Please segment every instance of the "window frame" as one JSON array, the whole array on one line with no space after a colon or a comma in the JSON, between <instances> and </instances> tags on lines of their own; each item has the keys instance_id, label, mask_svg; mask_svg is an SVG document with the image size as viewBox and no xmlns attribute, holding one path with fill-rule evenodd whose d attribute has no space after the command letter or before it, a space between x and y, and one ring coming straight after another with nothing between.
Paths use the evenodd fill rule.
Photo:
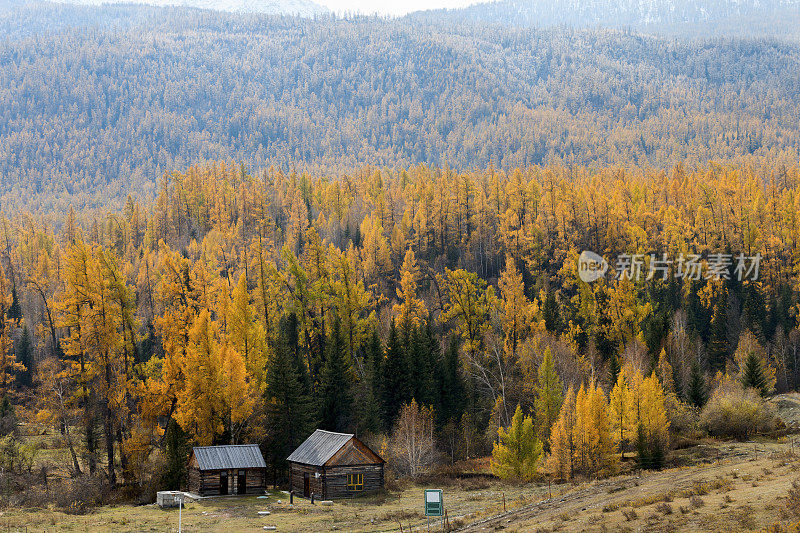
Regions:
<instances>
[{"instance_id":1,"label":"window frame","mask_svg":"<svg viewBox=\"0 0 800 533\"><path fill-rule=\"evenodd\" d=\"M348 491L357 492L362 492L364 487L363 478L363 473L347 473L346 485Z\"/></svg>"}]
</instances>

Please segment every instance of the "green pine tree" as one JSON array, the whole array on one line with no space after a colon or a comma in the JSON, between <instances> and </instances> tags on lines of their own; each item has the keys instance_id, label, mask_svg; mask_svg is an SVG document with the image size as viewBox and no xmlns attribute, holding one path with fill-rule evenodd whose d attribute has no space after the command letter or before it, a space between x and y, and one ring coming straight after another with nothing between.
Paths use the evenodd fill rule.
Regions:
<instances>
[{"instance_id":1,"label":"green pine tree","mask_svg":"<svg viewBox=\"0 0 800 533\"><path fill-rule=\"evenodd\" d=\"M17 292L16 285L12 286L12 302L7 312L7 316L9 319L20 320L22 317L22 309L20 305Z\"/></svg>"},{"instance_id":2,"label":"green pine tree","mask_svg":"<svg viewBox=\"0 0 800 533\"><path fill-rule=\"evenodd\" d=\"M709 364L712 370L724 370L727 361L729 357L730 353L727 331L727 293L723 289L715 304L710 327L710 335L708 347Z\"/></svg>"},{"instance_id":3,"label":"green pine tree","mask_svg":"<svg viewBox=\"0 0 800 533\"><path fill-rule=\"evenodd\" d=\"M33 351L29 332L27 326L25 326L19 341L16 346L15 350L16 360L24 365L25 370L16 375L17 385L27 388L32 386L34 371Z\"/></svg>"},{"instance_id":4,"label":"green pine tree","mask_svg":"<svg viewBox=\"0 0 800 533\"><path fill-rule=\"evenodd\" d=\"M306 366L298 367L298 358L293 350L292 343L296 335L296 321L292 320L292 314L281 318L278 328L278 336L275 343L274 352L268 363L266 392L268 425L270 429L269 458L273 467L273 479L277 478L279 473L285 470L285 458L306 438L314 427L308 390L303 383L308 381Z\"/></svg>"},{"instance_id":5,"label":"green pine tree","mask_svg":"<svg viewBox=\"0 0 800 533\"><path fill-rule=\"evenodd\" d=\"M190 448L187 435L181 427L174 419L170 418L164 434L164 450L166 462L161 478L161 486L163 490L179 490L185 486L187 473L186 466L190 451Z\"/></svg>"},{"instance_id":6,"label":"green pine tree","mask_svg":"<svg viewBox=\"0 0 800 533\"><path fill-rule=\"evenodd\" d=\"M691 369L689 383L687 389L687 399L690 404L696 407L702 407L705 405L707 398L705 377L697 361L694 359Z\"/></svg>"},{"instance_id":7,"label":"green pine tree","mask_svg":"<svg viewBox=\"0 0 800 533\"><path fill-rule=\"evenodd\" d=\"M364 376L359 382L357 388L357 400L355 404L357 426L360 433L370 433L374 434L380 432L382 428L381 424L380 407L378 399L380 398L380 372L383 356L383 351L377 331L374 327L370 336L364 347L363 355L364 367Z\"/></svg>"},{"instance_id":8,"label":"green pine tree","mask_svg":"<svg viewBox=\"0 0 800 533\"><path fill-rule=\"evenodd\" d=\"M433 376L433 370L434 366L433 361L435 354L431 353L431 343L428 337L428 329L424 324L417 327L413 328L408 348L409 357L408 358L411 368L413 396L420 405L434 405L436 398Z\"/></svg>"},{"instance_id":9,"label":"green pine tree","mask_svg":"<svg viewBox=\"0 0 800 533\"><path fill-rule=\"evenodd\" d=\"M619 343L613 333L615 326L614 320L609 313L608 308L609 296L606 289L602 288L596 293L597 307L598 311L597 324L595 331L595 346L602 357L606 360L610 360L616 353L619 347Z\"/></svg>"},{"instance_id":10,"label":"green pine tree","mask_svg":"<svg viewBox=\"0 0 800 533\"><path fill-rule=\"evenodd\" d=\"M542 311L546 329L550 332L557 334L557 335L563 332L564 326L560 314L559 306L553 291L548 291L545 300Z\"/></svg>"},{"instance_id":11,"label":"green pine tree","mask_svg":"<svg viewBox=\"0 0 800 533\"><path fill-rule=\"evenodd\" d=\"M608 377L610 385L616 384L619 374L621 370L621 364L616 352L612 352L608 362Z\"/></svg>"},{"instance_id":12,"label":"green pine tree","mask_svg":"<svg viewBox=\"0 0 800 533\"><path fill-rule=\"evenodd\" d=\"M403 404L411 402L413 393L410 364L407 359L407 354L400 341L397 328L393 320L390 329L386 351L386 357L382 369L381 387L384 419L384 427L390 429Z\"/></svg>"},{"instance_id":13,"label":"green pine tree","mask_svg":"<svg viewBox=\"0 0 800 533\"><path fill-rule=\"evenodd\" d=\"M342 334L340 323L336 320L333 326L333 330L326 344L325 359L321 374L320 389L320 407L319 416L321 429L338 432L345 432L350 426L351 421L352 401L351 389L352 381L352 368L346 354L346 342Z\"/></svg>"},{"instance_id":14,"label":"green pine tree","mask_svg":"<svg viewBox=\"0 0 800 533\"><path fill-rule=\"evenodd\" d=\"M652 459L645 432L644 426L640 423L637 427L637 431L636 446L638 461L641 467L647 469L652 468Z\"/></svg>"},{"instance_id":15,"label":"green pine tree","mask_svg":"<svg viewBox=\"0 0 800 533\"><path fill-rule=\"evenodd\" d=\"M458 348L459 348L458 338L453 334L442 358L437 378L439 393L441 400L439 412L440 424L443 425L452 420L457 424L461 419L465 406L465 386L461 375Z\"/></svg>"},{"instance_id":16,"label":"green pine tree","mask_svg":"<svg viewBox=\"0 0 800 533\"><path fill-rule=\"evenodd\" d=\"M283 345L289 352L289 358L295 370L295 374L298 378L304 393L311 399L311 378L304 354L300 346L299 323L297 316L294 312L290 312L282 318L279 324L279 330Z\"/></svg>"},{"instance_id":17,"label":"green pine tree","mask_svg":"<svg viewBox=\"0 0 800 533\"><path fill-rule=\"evenodd\" d=\"M742 369L741 378L742 385L746 388L753 388L757 390L761 396L765 397L769 394L767 377L761 359L755 351L750 351L745 361L744 368Z\"/></svg>"}]
</instances>

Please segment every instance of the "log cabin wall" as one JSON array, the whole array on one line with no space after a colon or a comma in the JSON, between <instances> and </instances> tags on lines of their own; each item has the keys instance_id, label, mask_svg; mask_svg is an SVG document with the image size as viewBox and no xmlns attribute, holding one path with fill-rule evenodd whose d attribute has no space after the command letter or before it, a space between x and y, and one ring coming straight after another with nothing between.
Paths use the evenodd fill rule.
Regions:
<instances>
[{"instance_id":1,"label":"log cabin wall","mask_svg":"<svg viewBox=\"0 0 800 533\"><path fill-rule=\"evenodd\" d=\"M238 474L239 470L245 470L246 482L246 490L245 494L261 494L267 487L267 476L266 469L257 468L245 469L210 470L202 471L196 468L189 467L188 486L189 491L205 496L217 495L221 494L220 488L221 474L223 471L227 471L227 482L228 488L227 495L233 495L238 494Z\"/></svg>"},{"instance_id":2,"label":"log cabin wall","mask_svg":"<svg viewBox=\"0 0 800 533\"><path fill-rule=\"evenodd\" d=\"M261 451L257 445L233 445L194 447L188 462L188 489L203 496L224 494L228 495L262 493L267 488L267 470ZM227 480L224 486L222 480ZM240 491L240 480L242 486Z\"/></svg>"},{"instance_id":3,"label":"log cabin wall","mask_svg":"<svg viewBox=\"0 0 800 533\"><path fill-rule=\"evenodd\" d=\"M290 488L296 495L309 497L312 493L321 499L346 498L353 497L381 490L384 485L384 460L352 434L338 433L318 429L287 457L290 467Z\"/></svg>"},{"instance_id":4,"label":"log cabin wall","mask_svg":"<svg viewBox=\"0 0 800 533\"><path fill-rule=\"evenodd\" d=\"M323 467L319 467L297 463L290 463L290 490L294 491L295 495L300 496L305 496L304 491L304 482L305 474L309 475L309 496L312 492L318 498L325 499L323 483L324 476Z\"/></svg>"},{"instance_id":5,"label":"log cabin wall","mask_svg":"<svg viewBox=\"0 0 800 533\"><path fill-rule=\"evenodd\" d=\"M261 494L267 489L267 473L266 469L251 469L247 469L246 480L246 494Z\"/></svg>"},{"instance_id":6,"label":"log cabin wall","mask_svg":"<svg viewBox=\"0 0 800 533\"><path fill-rule=\"evenodd\" d=\"M365 494L373 493L382 489L384 485L384 464L322 467L292 463L290 469L290 489L298 496L304 496L304 482L305 474L309 474L309 494L314 493L317 499L334 499L355 497ZM358 491L350 490L347 485L348 474L359 474L363 475L363 489Z\"/></svg>"},{"instance_id":7,"label":"log cabin wall","mask_svg":"<svg viewBox=\"0 0 800 533\"><path fill-rule=\"evenodd\" d=\"M333 499L356 497L365 494L373 493L382 489L384 485L384 464L375 464L373 465L356 465L328 467L325 476L325 486L326 498ZM348 474L362 474L363 478L363 490L351 490L348 486Z\"/></svg>"}]
</instances>

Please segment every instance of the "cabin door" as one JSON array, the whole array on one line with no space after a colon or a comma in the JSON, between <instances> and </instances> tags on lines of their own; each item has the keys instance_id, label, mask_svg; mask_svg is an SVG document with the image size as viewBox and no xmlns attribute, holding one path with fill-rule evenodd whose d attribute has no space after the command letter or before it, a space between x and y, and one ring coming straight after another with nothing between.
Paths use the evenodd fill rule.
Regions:
<instances>
[{"instance_id":1,"label":"cabin door","mask_svg":"<svg viewBox=\"0 0 800 533\"><path fill-rule=\"evenodd\" d=\"M303 490L303 496L307 498L308 497L310 497L310 477L309 473L304 473Z\"/></svg>"},{"instance_id":2,"label":"cabin door","mask_svg":"<svg viewBox=\"0 0 800 533\"><path fill-rule=\"evenodd\" d=\"M246 470L239 470L237 477L237 494L246 494L247 483L246 482Z\"/></svg>"},{"instance_id":3,"label":"cabin door","mask_svg":"<svg viewBox=\"0 0 800 533\"><path fill-rule=\"evenodd\" d=\"M220 495L228 495L228 472L223 470L220 474Z\"/></svg>"}]
</instances>

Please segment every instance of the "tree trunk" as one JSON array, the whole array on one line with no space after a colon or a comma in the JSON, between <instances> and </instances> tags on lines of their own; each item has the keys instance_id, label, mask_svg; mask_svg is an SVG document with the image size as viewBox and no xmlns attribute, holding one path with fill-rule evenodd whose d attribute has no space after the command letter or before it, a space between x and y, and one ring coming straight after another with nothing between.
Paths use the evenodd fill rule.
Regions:
<instances>
[{"instance_id":1,"label":"tree trunk","mask_svg":"<svg viewBox=\"0 0 800 533\"><path fill-rule=\"evenodd\" d=\"M113 424L110 411L106 404L104 407L104 424L108 470L109 482L112 488L116 488L115 458L114 457L114 445Z\"/></svg>"}]
</instances>

